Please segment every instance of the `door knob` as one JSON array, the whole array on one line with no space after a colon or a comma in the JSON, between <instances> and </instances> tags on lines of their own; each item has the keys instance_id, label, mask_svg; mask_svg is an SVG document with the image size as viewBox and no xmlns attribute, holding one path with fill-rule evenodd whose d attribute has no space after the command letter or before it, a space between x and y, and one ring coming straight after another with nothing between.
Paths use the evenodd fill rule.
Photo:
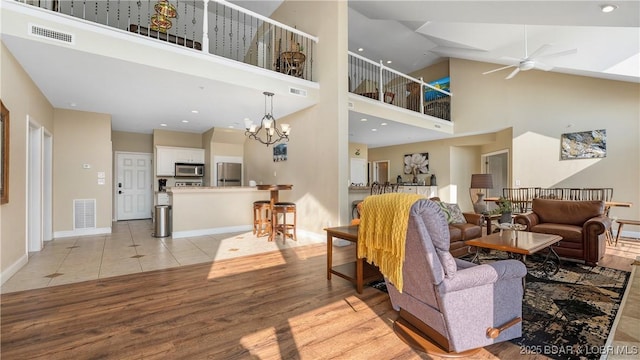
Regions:
<instances>
[{"instance_id":1,"label":"door knob","mask_svg":"<svg viewBox=\"0 0 640 360\"><path fill-rule=\"evenodd\" d=\"M119 189L118 194L122 194L122 191L120 190Z\"/></svg>"}]
</instances>

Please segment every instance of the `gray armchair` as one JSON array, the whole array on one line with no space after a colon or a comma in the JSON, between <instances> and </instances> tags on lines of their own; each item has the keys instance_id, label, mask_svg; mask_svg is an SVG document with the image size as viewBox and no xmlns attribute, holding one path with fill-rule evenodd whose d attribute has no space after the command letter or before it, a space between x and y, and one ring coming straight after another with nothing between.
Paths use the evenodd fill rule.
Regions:
<instances>
[{"instance_id":1,"label":"gray armchair","mask_svg":"<svg viewBox=\"0 0 640 360\"><path fill-rule=\"evenodd\" d=\"M401 292L385 277L393 308L401 312L394 326L395 331L403 340L428 352L433 351L430 345L436 344L434 352L457 353L468 351L521 336L521 326L523 287L523 278L526 274L526 266L518 260L505 260L479 265L455 258L449 252L449 230L443 213L436 203L426 199L415 202L411 208L406 236L405 255L403 266L403 288Z\"/></svg>"}]
</instances>

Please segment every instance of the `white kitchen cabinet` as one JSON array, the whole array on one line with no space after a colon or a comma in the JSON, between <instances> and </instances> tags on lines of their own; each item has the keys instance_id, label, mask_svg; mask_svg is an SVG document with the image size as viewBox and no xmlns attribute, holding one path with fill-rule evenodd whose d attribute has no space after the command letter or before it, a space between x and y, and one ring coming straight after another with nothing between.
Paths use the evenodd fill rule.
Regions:
<instances>
[{"instance_id":1,"label":"white kitchen cabinet","mask_svg":"<svg viewBox=\"0 0 640 360\"><path fill-rule=\"evenodd\" d=\"M204 163L205 157L205 149L176 147L160 146L156 146L156 176L175 176L175 162L196 163Z\"/></svg>"}]
</instances>

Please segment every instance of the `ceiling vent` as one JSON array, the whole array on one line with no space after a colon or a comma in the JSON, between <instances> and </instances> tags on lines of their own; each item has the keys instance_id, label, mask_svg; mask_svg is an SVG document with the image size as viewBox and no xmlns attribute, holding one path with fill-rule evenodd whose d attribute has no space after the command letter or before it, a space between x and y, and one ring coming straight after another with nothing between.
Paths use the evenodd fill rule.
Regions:
<instances>
[{"instance_id":1,"label":"ceiling vent","mask_svg":"<svg viewBox=\"0 0 640 360\"><path fill-rule=\"evenodd\" d=\"M29 24L29 33L34 36L49 39L68 44L74 44L75 42L73 34L66 33L44 27L33 24Z\"/></svg>"},{"instance_id":2,"label":"ceiling vent","mask_svg":"<svg viewBox=\"0 0 640 360\"><path fill-rule=\"evenodd\" d=\"M289 93L295 95L300 96L307 97L307 92L306 90L289 87Z\"/></svg>"},{"instance_id":3,"label":"ceiling vent","mask_svg":"<svg viewBox=\"0 0 640 360\"><path fill-rule=\"evenodd\" d=\"M73 199L74 213L74 229L87 229L96 227L96 199Z\"/></svg>"}]
</instances>

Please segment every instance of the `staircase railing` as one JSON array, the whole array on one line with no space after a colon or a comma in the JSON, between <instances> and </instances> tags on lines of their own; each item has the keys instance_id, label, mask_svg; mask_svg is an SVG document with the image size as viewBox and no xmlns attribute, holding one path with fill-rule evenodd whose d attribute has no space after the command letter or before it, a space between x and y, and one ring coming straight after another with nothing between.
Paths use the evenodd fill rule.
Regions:
<instances>
[{"instance_id":1,"label":"staircase railing","mask_svg":"<svg viewBox=\"0 0 640 360\"><path fill-rule=\"evenodd\" d=\"M417 79L386 66L382 62L378 63L349 51L349 92L423 114L433 116L445 120L451 121L450 108L451 93L441 88L439 84L432 85L421 78Z\"/></svg>"},{"instance_id":2,"label":"staircase railing","mask_svg":"<svg viewBox=\"0 0 640 360\"><path fill-rule=\"evenodd\" d=\"M43 1L17 0L17 1L66 15L134 33L147 37L264 68L313 81L313 64L315 48L318 38L223 0L141 0L137 1L119 0L53 0Z\"/></svg>"}]
</instances>

